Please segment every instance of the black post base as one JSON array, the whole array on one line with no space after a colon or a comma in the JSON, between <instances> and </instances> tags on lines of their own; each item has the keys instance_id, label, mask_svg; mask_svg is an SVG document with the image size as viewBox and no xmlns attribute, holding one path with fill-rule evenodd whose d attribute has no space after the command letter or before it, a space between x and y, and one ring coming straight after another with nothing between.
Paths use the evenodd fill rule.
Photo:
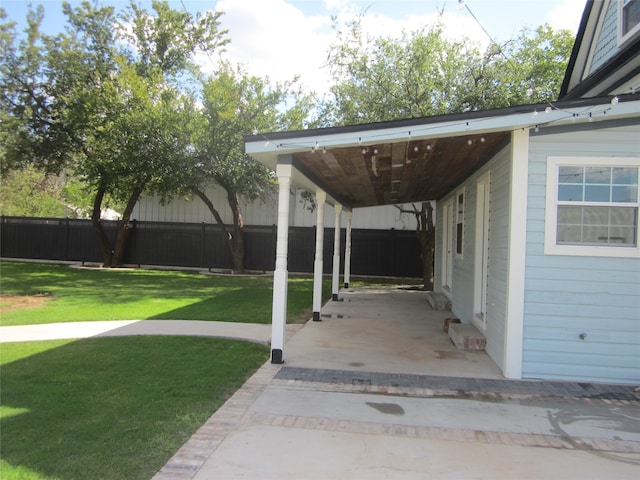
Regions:
<instances>
[{"instance_id":1,"label":"black post base","mask_svg":"<svg viewBox=\"0 0 640 480\"><path fill-rule=\"evenodd\" d=\"M347 289L349 288L349 283L347 282L345 283L344 284L344 288Z\"/></svg>"},{"instance_id":2,"label":"black post base","mask_svg":"<svg viewBox=\"0 0 640 480\"><path fill-rule=\"evenodd\" d=\"M283 351L280 349L273 349L272 352L272 356L271 363L274 364L282 364L284 363L283 356Z\"/></svg>"},{"instance_id":3,"label":"black post base","mask_svg":"<svg viewBox=\"0 0 640 480\"><path fill-rule=\"evenodd\" d=\"M316 312L314 311L313 313L312 320L317 322L320 321L321 321L320 314L320 312Z\"/></svg>"},{"instance_id":4,"label":"black post base","mask_svg":"<svg viewBox=\"0 0 640 480\"><path fill-rule=\"evenodd\" d=\"M332 301L338 301L338 294L332 294Z\"/></svg>"}]
</instances>

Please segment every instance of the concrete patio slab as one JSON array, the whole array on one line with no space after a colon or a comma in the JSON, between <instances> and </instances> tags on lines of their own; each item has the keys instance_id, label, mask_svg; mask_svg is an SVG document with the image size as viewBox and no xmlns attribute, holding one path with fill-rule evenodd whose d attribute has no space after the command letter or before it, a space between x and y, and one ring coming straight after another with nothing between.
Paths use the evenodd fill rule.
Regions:
<instances>
[{"instance_id":1,"label":"concrete patio slab","mask_svg":"<svg viewBox=\"0 0 640 480\"><path fill-rule=\"evenodd\" d=\"M485 352L459 352L442 329L442 323L451 313L428 310L422 293L394 288L353 289L340 292L341 302L329 302L324 308L322 322L309 322L285 344L285 365L264 364L174 456L153 480L233 478L238 479L493 479L590 478L633 479L640 467L640 395L630 386L595 386L557 382L515 381L503 379L498 368Z\"/></svg>"},{"instance_id":2,"label":"concrete patio slab","mask_svg":"<svg viewBox=\"0 0 640 480\"><path fill-rule=\"evenodd\" d=\"M320 322L309 322L285 347L284 357L286 365L303 367L405 373L482 378L504 378L499 368L486 352L459 351L442 328L445 319L453 316L450 311L432 310L427 301L427 292L392 287L367 287L340 291L339 302L330 301L323 308Z\"/></svg>"}]
</instances>

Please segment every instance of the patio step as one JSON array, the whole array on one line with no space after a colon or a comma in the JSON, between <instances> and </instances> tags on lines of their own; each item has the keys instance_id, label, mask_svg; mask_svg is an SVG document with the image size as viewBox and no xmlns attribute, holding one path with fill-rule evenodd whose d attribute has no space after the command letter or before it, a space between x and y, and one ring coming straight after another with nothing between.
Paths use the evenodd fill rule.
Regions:
<instances>
[{"instance_id":1,"label":"patio step","mask_svg":"<svg viewBox=\"0 0 640 480\"><path fill-rule=\"evenodd\" d=\"M467 324L450 323L448 334L457 349L467 351L484 351L486 346L486 338L474 325Z\"/></svg>"},{"instance_id":2,"label":"patio step","mask_svg":"<svg viewBox=\"0 0 640 480\"><path fill-rule=\"evenodd\" d=\"M451 310L451 302L448 297L441 293L437 292L428 292L426 297L429 304L433 310Z\"/></svg>"}]
</instances>

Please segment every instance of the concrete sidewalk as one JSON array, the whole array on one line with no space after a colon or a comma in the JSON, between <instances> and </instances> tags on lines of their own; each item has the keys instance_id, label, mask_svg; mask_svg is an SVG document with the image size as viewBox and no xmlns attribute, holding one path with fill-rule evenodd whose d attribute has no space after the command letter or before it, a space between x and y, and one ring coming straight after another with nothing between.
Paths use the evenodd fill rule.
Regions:
<instances>
[{"instance_id":1,"label":"concrete sidewalk","mask_svg":"<svg viewBox=\"0 0 640 480\"><path fill-rule=\"evenodd\" d=\"M126 320L121 321L73 322L18 326L0 326L0 342L13 342L115 336L160 335L196 336L216 337L238 339L267 344L271 336L271 325L229 322L219 322L172 320ZM287 334L290 335L302 327L302 325L287 325Z\"/></svg>"},{"instance_id":2,"label":"concrete sidewalk","mask_svg":"<svg viewBox=\"0 0 640 480\"><path fill-rule=\"evenodd\" d=\"M179 451L156 476L153 480L178 479L332 479L582 479L589 478L626 479L635 478L640 470L640 412L638 400L627 400L499 394L492 392L471 395L436 389L396 389L389 385L359 385L282 379L280 373L286 368L266 363Z\"/></svg>"},{"instance_id":3,"label":"concrete sidewalk","mask_svg":"<svg viewBox=\"0 0 640 480\"><path fill-rule=\"evenodd\" d=\"M216 478L245 479L533 479L636 478L640 470L640 395L633 386L595 385L564 382L505 381L486 354L457 352L441 329L441 314L427 311L420 292L403 292L390 288L376 289L355 289L340 293L344 301L326 304L322 322L309 322L285 344L285 365L264 364L193 436L153 479L183 479L207 480Z\"/></svg>"}]
</instances>

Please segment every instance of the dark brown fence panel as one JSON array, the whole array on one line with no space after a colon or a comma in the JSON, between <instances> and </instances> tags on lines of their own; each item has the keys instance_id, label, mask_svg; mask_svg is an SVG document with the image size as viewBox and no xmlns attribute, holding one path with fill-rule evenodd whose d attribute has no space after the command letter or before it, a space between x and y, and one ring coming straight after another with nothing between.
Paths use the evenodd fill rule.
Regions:
<instances>
[{"instance_id":1,"label":"dark brown fence panel","mask_svg":"<svg viewBox=\"0 0 640 480\"><path fill-rule=\"evenodd\" d=\"M358 229L352 231L351 266L351 272L356 275L374 275L419 277L423 274L420 260L420 244L415 232L411 231Z\"/></svg>"},{"instance_id":2,"label":"dark brown fence panel","mask_svg":"<svg viewBox=\"0 0 640 480\"><path fill-rule=\"evenodd\" d=\"M275 226L252 226L250 227L245 227L245 268L258 271L273 271L275 267L276 234L277 230Z\"/></svg>"},{"instance_id":3,"label":"dark brown fence panel","mask_svg":"<svg viewBox=\"0 0 640 480\"><path fill-rule=\"evenodd\" d=\"M195 224L134 221L124 263L146 265L158 265L224 269L232 269L233 265L227 241L220 227L214 224ZM7 258L19 258L76 261L102 262L102 255L90 220L20 218L3 216L0 225L0 256ZM353 275L372 275L420 277L422 272L419 251L419 242L414 231L353 229L352 234L351 271ZM275 266L276 226L246 226L245 231L245 269L271 272ZM313 272L316 229L312 227L291 227L289 234L288 269L292 272ZM332 272L334 233L333 228L324 231L324 273ZM107 235L114 241L119 222L103 222ZM345 229L341 230L341 267L344 263Z\"/></svg>"},{"instance_id":4,"label":"dark brown fence panel","mask_svg":"<svg viewBox=\"0 0 640 480\"><path fill-rule=\"evenodd\" d=\"M184 224L140 222L135 222L130 236L130 252L127 259L129 263L153 265L200 267L202 259L201 255L202 231L201 226L197 224Z\"/></svg>"},{"instance_id":5,"label":"dark brown fence panel","mask_svg":"<svg viewBox=\"0 0 640 480\"><path fill-rule=\"evenodd\" d=\"M102 262L102 254L90 221L86 220L40 218L2 217L0 224L0 253L2 257L71 261ZM103 222L106 233L113 242L115 236L118 222Z\"/></svg>"}]
</instances>

